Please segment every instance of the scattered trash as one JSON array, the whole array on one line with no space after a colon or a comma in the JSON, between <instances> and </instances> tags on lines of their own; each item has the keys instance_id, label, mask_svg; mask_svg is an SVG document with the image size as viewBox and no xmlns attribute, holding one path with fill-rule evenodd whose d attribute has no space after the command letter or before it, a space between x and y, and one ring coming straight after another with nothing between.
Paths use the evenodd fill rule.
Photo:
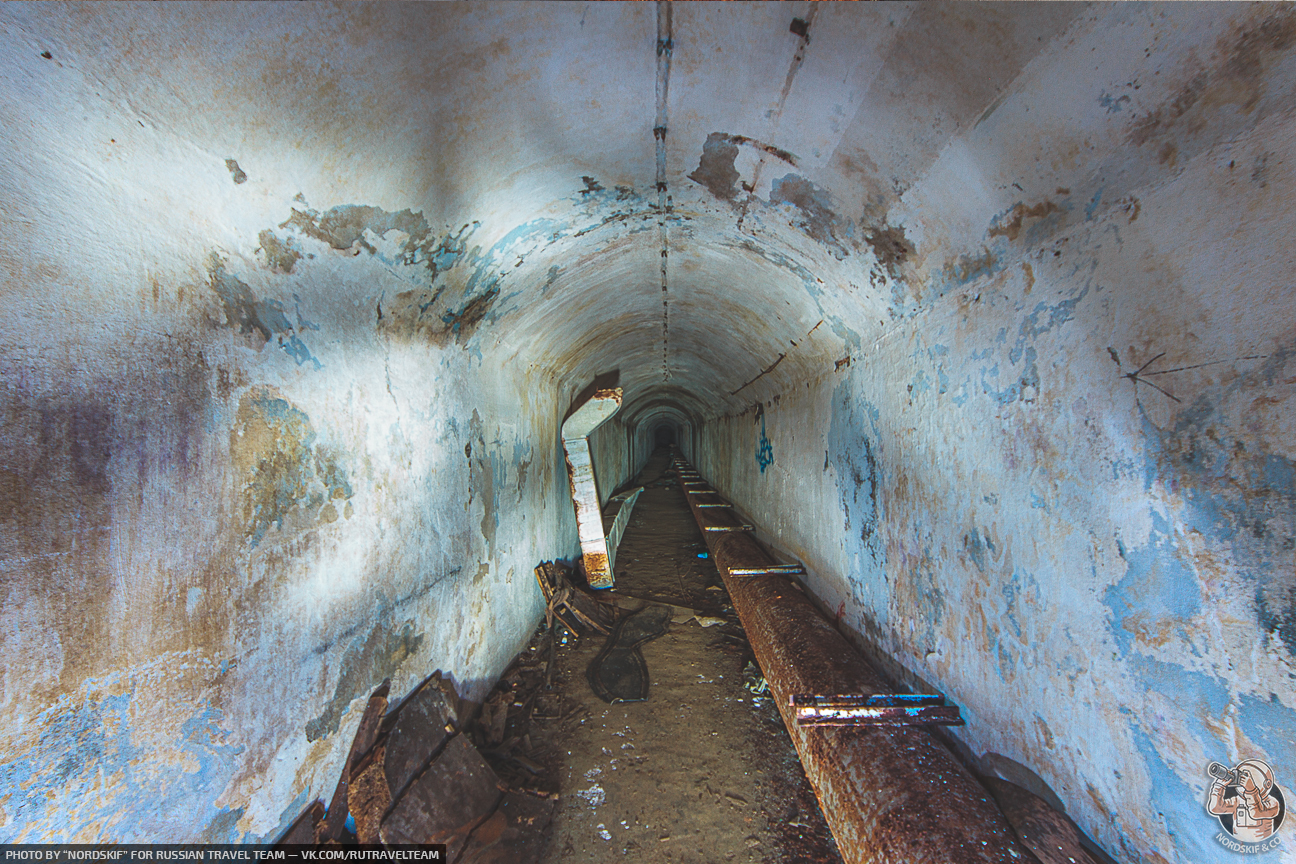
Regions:
<instances>
[{"instance_id":1,"label":"scattered trash","mask_svg":"<svg viewBox=\"0 0 1296 864\"><path fill-rule=\"evenodd\" d=\"M602 805L606 799L606 794L604 789L600 784L596 783L589 788L579 791L575 794L586 801L591 808L596 808Z\"/></svg>"},{"instance_id":2,"label":"scattered trash","mask_svg":"<svg viewBox=\"0 0 1296 864\"><path fill-rule=\"evenodd\" d=\"M697 621L700 626L707 628L718 625L722 625L726 623L726 619L722 618L704 615L695 615L693 619Z\"/></svg>"},{"instance_id":3,"label":"scattered trash","mask_svg":"<svg viewBox=\"0 0 1296 864\"><path fill-rule=\"evenodd\" d=\"M753 662L749 661L743 669L744 685L744 689L755 695L767 695L769 692L767 682L757 665Z\"/></svg>"},{"instance_id":4,"label":"scattered trash","mask_svg":"<svg viewBox=\"0 0 1296 864\"><path fill-rule=\"evenodd\" d=\"M598 830L598 835L605 841L611 840L611 835L602 822L597 826Z\"/></svg>"},{"instance_id":5,"label":"scattered trash","mask_svg":"<svg viewBox=\"0 0 1296 864\"><path fill-rule=\"evenodd\" d=\"M697 553L697 558L702 559L706 559L709 557L709 553L699 553L698 555Z\"/></svg>"}]
</instances>

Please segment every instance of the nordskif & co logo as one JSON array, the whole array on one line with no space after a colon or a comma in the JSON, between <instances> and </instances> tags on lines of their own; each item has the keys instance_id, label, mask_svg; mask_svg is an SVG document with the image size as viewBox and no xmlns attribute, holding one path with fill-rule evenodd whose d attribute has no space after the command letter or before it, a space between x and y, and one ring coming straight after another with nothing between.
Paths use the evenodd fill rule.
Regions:
<instances>
[{"instance_id":1,"label":"nordskif & co logo","mask_svg":"<svg viewBox=\"0 0 1296 864\"><path fill-rule=\"evenodd\" d=\"M1277 848L1280 839L1276 835L1284 820L1286 808L1283 792L1276 782L1272 769L1264 762L1252 759L1241 761L1233 770L1218 762L1212 762L1206 771L1213 779L1208 795L1207 810L1218 818L1223 830L1216 835L1216 841L1232 851L1252 854Z\"/></svg>"}]
</instances>

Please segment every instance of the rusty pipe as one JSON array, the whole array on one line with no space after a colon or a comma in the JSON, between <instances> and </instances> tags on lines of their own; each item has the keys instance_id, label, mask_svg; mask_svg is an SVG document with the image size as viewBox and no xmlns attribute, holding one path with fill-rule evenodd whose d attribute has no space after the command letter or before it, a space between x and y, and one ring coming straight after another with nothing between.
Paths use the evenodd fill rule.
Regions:
<instances>
[{"instance_id":1,"label":"rusty pipe","mask_svg":"<svg viewBox=\"0 0 1296 864\"><path fill-rule=\"evenodd\" d=\"M748 531L706 529L740 527L744 522L729 508L705 506L725 502L717 493L689 494L682 475L692 467L676 457L677 479L718 569L844 859L853 864L1038 864L1038 859L1021 844L988 792L946 748L922 727L861 727L797 726L790 704L791 694L892 693L869 664L785 574L738 576L730 571L757 570L778 564Z\"/></svg>"}]
</instances>

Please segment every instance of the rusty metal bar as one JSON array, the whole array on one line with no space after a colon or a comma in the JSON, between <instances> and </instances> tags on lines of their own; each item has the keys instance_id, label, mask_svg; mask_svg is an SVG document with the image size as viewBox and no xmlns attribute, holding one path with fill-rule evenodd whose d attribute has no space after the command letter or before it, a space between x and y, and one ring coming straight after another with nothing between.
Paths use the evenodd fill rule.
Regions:
<instances>
[{"instance_id":1,"label":"rusty metal bar","mask_svg":"<svg viewBox=\"0 0 1296 864\"><path fill-rule=\"evenodd\" d=\"M894 695L854 648L783 572L733 578L741 572L780 567L748 531L702 531L703 535L842 854L850 864L1038 864L1038 859L1020 844L987 791L929 731L917 726L798 726L790 698L794 694L852 693L864 696ZM701 530L713 525L713 512L702 508L690 497L691 510ZM691 470L683 459L676 458L676 469Z\"/></svg>"},{"instance_id":2,"label":"rusty metal bar","mask_svg":"<svg viewBox=\"0 0 1296 864\"><path fill-rule=\"evenodd\" d=\"M766 567L750 568L734 568L729 570L729 576L756 576L773 574L794 575L803 575L805 571L803 565L774 565Z\"/></svg>"},{"instance_id":3,"label":"rusty metal bar","mask_svg":"<svg viewBox=\"0 0 1296 864\"><path fill-rule=\"evenodd\" d=\"M860 695L856 694L827 696L794 694L790 701L798 726L821 725L849 726L854 725L918 725L923 724L964 725L957 706L946 706L942 696L931 694Z\"/></svg>"}]
</instances>

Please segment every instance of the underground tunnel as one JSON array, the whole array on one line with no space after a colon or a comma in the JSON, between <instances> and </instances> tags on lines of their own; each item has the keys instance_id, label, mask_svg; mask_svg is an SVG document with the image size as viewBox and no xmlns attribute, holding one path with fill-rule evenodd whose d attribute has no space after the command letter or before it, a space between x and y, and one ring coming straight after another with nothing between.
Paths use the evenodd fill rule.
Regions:
<instances>
[{"instance_id":1,"label":"underground tunnel","mask_svg":"<svg viewBox=\"0 0 1296 864\"><path fill-rule=\"evenodd\" d=\"M384 710L453 692L459 759L493 747L467 734L520 665L557 663L562 699L585 700L581 719L538 721L510 753L539 765L537 740L557 741L548 860L793 861L787 826L825 819L822 852L846 861L1062 861L999 800L1009 788L1099 862L1224 862L1245 851L1296 863L1295 826L1256 813L1296 780L1296 305L1295 301L1296 15L1288 4L472 3L3 4L0 42L3 425L0 429L0 843L276 843L362 769L358 737L396 734ZM798 727L791 698L937 696L962 725ZM672 616L640 650L650 682L645 702L602 702L581 665L654 608ZM684 831L617 807L633 779L621 726L635 726L638 776L709 753L709 768L650 789L686 821L714 806L731 820ZM657 560L679 592L640 610L604 603L645 583ZM606 615L603 633L562 627L546 585ZM589 391L612 400L596 427L566 436ZM618 549L601 519L639 490ZM607 588L596 585L581 512L604 550ZM589 485L567 470L579 443Z\"/></svg>"}]
</instances>

